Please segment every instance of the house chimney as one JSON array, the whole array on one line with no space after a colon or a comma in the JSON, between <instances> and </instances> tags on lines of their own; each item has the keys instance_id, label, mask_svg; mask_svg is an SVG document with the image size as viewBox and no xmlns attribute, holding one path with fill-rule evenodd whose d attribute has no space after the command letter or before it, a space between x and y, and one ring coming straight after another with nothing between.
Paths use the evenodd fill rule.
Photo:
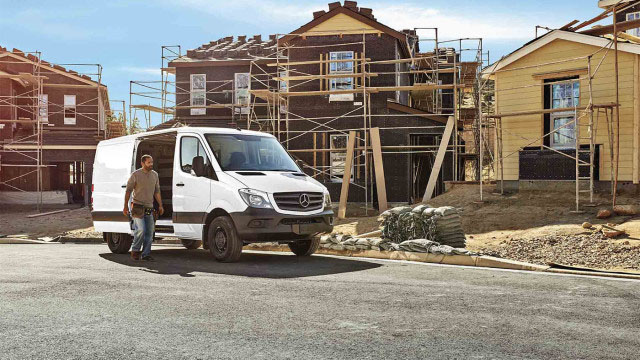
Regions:
<instances>
[{"instance_id":1,"label":"house chimney","mask_svg":"<svg viewBox=\"0 0 640 360\"><path fill-rule=\"evenodd\" d=\"M239 36L237 37L238 41L238 42L243 43L247 42L246 41L246 35L242 35L244 36Z\"/></svg>"},{"instance_id":2,"label":"house chimney","mask_svg":"<svg viewBox=\"0 0 640 360\"><path fill-rule=\"evenodd\" d=\"M322 16L323 15L327 13L323 10L319 11L313 12L313 18L315 19Z\"/></svg>"},{"instance_id":3,"label":"house chimney","mask_svg":"<svg viewBox=\"0 0 640 360\"><path fill-rule=\"evenodd\" d=\"M330 11L335 9L341 7L341 3L339 2L333 2L328 4L329 10Z\"/></svg>"},{"instance_id":4,"label":"house chimney","mask_svg":"<svg viewBox=\"0 0 640 360\"><path fill-rule=\"evenodd\" d=\"M351 1L345 0L344 3L344 7L352 10L357 12L358 11L357 6L357 1Z\"/></svg>"},{"instance_id":5,"label":"house chimney","mask_svg":"<svg viewBox=\"0 0 640 360\"><path fill-rule=\"evenodd\" d=\"M255 35L254 34L253 39L255 42L259 42L263 41L261 39L261 35Z\"/></svg>"},{"instance_id":6,"label":"house chimney","mask_svg":"<svg viewBox=\"0 0 640 360\"><path fill-rule=\"evenodd\" d=\"M371 8L366 8L360 7L359 12L361 14L372 19L374 18L373 16L373 12Z\"/></svg>"}]
</instances>

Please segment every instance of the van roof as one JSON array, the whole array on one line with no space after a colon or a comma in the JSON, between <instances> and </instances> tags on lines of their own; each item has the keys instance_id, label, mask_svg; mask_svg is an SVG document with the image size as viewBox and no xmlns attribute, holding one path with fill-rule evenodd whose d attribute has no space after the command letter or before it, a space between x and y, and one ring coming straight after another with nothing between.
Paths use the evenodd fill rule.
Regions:
<instances>
[{"instance_id":1,"label":"van roof","mask_svg":"<svg viewBox=\"0 0 640 360\"><path fill-rule=\"evenodd\" d=\"M127 142L143 137L147 137L155 135L175 133L177 134L182 133L192 133L209 134L213 133L220 134L236 134L240 133L246 135L274 137L273 135L267 133L249 130L243 130L226 128L206 127L191 127L186 126L182 127L143 132L131 135L123 136L111 139L100 141L100 144Z\"/></svg>"}]
</instances>

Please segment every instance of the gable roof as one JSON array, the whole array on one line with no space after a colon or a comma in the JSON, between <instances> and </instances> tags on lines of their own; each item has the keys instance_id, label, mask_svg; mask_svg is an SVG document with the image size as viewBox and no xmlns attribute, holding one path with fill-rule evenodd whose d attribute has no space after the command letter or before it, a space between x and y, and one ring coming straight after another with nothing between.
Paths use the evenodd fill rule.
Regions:
<instances>
[{"instance_id":1,"label":"gable roof","mask_svg":"<svg viewBox=\"0 0 640 360\"><path fill-rule=\"evenodd\" d=\"M75 71L67 69L59 65L52 64L44 60L40 59L41 68L47 71L63 75L86 84L94 85L98 85L98 82L93 80L89 76L81 74ZM4 47L0 46L0 57L8 56L28 63L35 64L38 62L38 58L31 54L26 54L22 51L15 48L11 51ZM99 86L106 87L105 83L101 83Z\"/></svg>"},{"instance_id":2,"label":"gable roof","mask_svg":"<svg viewBox=\"0 0 640 360\"><path fill-rule=\"evenodd\" d=\"M186 56L181 57L172 61L173 65L183 62L209 60L251 60L268 57L275 57L276 48L276 35L270 35L268 41L263 41L261 35L255 35L247 40L247 36L236 36L234 41L234 36L225 37L202 45L196 49L188 50Z\"/></svg>"},{"instance_id":3,"label":"gable roof","mask_svg":"<svg viewBox=\"0 0 640 360\"><path fill-rule=\"evenodd\" d=\"M279 42L284 43L292 40L301 34L303 34L326 21L340 14L348 16L364 24L367 28L371 28L383 33L387 34L395 38L406 45L407 41L407 34L393 29L381 23L376 20L371 9L365 8L357 7L357 2L353 1L345 1L343 6L339 2L329 3L329 12L321 11L314 12L314 19L288 34L279 39Z\"/></svg>"},{"instance_id":4,"label":"gable roof","mask_svg":"<svg viewBox=\"0 0 640 360\"><path fill-rule=\"evenodd\" d=\"M559 30L554 30L525 44L521 47L497 61L483 70L483 75L488 75L505 67L526 56L531 53L556 40L563 40L590 45L598 47L604 47L611 43L609 39L597 36L588 35L574 32ZM640 54L640 44L624 43L618 42L618 50L629 53Z\"/></svg>"}]
</instances>

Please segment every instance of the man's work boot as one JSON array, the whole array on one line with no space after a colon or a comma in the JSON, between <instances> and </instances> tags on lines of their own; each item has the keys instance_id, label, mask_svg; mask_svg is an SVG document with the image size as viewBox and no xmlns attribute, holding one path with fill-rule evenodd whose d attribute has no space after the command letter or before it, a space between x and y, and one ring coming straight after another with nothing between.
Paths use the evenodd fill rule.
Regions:
<instances>
[{"instance_id":1,"label":"man's work boot","mask_svg":"<svg viewBox=\"0 0 640 360\"><path fill-rule=\"evenodd\" d=\"M155 261L155 259L149 255L142 257L142 260L153 262Z\"/></svg>"},{"instance_id":2,"label":"man's work boot","mask_svg":"<svg viewBox=\"0 0 640 360\"><path fill-rule=\"evenodd\" d=\"M135 261L137 261L141 259L141 251L131 251L131 259Z\"/></svg>"}]
</instances>

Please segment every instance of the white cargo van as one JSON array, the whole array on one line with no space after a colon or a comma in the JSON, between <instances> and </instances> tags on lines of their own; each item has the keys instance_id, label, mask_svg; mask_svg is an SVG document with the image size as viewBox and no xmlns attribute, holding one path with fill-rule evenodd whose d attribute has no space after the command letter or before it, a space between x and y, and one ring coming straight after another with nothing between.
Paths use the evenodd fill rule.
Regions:
<instances>
[{"instance_id":1,"label":"white cargo van","mask_svg":"<svg viewBox=\"0 0 640 360\"><path fill-rule=\"evenodd\" d=\"M129 251L132 241L131 221L123 212L126 182L131 173L140 166L141 155L150 154L154 159L154 170L158 172L165 213L156 222L156 237L179 237L186 248L198 248L201 244L219 261L236 261L239 257L245 243L273 241L287 244L295 254L303 256L312 254L318 247L319 241L315 234L332 231L334 216L328 191L322 184L303 173L292 158L274 136L253 131L213 128L182 127L173 129L154 131L102 141L98 144L93 169L92 219L96 230L102 233L112 253L125 253Z\"/></svg>"}]
</instances>

